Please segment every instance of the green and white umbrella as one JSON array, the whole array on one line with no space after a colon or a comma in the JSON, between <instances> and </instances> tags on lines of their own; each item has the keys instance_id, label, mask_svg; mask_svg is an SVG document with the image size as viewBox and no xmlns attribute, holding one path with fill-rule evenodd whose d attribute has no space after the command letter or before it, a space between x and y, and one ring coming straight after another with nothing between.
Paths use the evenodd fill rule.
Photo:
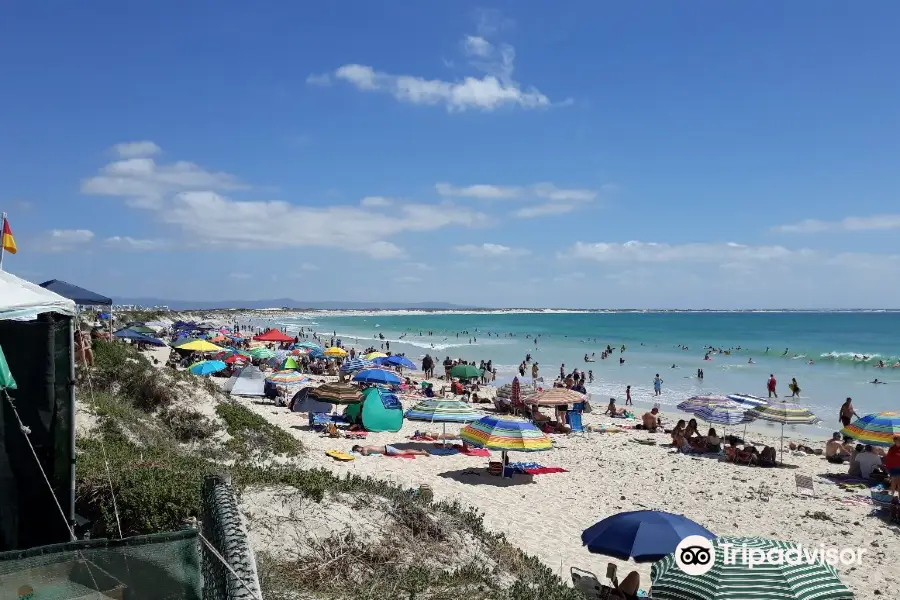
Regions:
<instances>
[{"instance_id":1,"label":"green and white umbrella","mask_svg":"<svg viewBox=\"0 0 900 600\"><path fill-rule=\"evenodd\" d=\"M840 580L834 567L820 559L809 561L804 551L811 553L820 549L816 547L801 548L795 543L756 538L721 537L712 540L715 555L713 568L701 575L692 575L683 571L676 562L674 552L655 563L651 569L651 593L654 600L851 600L855 597ZM780 550L788 556L788 560L775 565L765 561L752 567L743 561L742 547L766 553L773 549ZM789 550L799 551L797 565L789 554ZM732 544L728 554L732 564L725 564L727 544Z\"/></svg>"}]
</instances>

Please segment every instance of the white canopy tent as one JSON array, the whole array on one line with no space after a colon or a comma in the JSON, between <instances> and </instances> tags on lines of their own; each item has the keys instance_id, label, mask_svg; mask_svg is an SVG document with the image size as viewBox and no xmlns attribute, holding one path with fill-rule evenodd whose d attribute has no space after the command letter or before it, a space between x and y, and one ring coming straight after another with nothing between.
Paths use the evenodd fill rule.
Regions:
<instances>
[{"instance_id":1,"label":"white canopy tent","mask_svg":"<svg viewBox=\"0 0 900 600\"><path fill-rule=\"evenodd\" d=\"M262 372L255 366L250 365L244 368L238 373L232 376L225 385L224 389L232 395L238 396L257 397L264 396L265 378Z\"/></svg>"},{"instance_id":2,"label":"white canopy tent","mask_svg":"<svg viewBox=\"0 0 900 600\"><path fill-rule=\"evenodd\" d=\"M57 294L5 271L0 271L0 319L4 320L8 319L27 320L36 318L39 314L53 312L72 317L76 315L74 302Z\"/></svg>"}]
</instances>

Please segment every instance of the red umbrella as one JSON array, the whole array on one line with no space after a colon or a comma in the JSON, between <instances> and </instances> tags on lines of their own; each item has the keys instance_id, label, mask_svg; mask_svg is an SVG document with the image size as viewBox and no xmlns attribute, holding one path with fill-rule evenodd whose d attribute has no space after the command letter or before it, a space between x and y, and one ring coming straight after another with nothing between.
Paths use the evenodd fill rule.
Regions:
<instances>
[{"instance_id":1,"label":"red umbrella","mask_svg":"<svg viewBox=\"0 0 900 600\"><path fill-rule=\"evenodd\" d=\"M277 329L271 328L264 333L256 336L253 339L257 341L270 342L293 342L294 338L283 333Z\"/></svg>"},{"instance_id":2,"label":"red umbrella","mask_svg":"<svg viewBox=\"0 0 900 600\"><path fill-rule=\"evenodd\" d=\"M233 364L238 361L245 361L249 359L245 356L240 354L233 354L224 359L225 364Z\"/></svg>"}]
</instances>

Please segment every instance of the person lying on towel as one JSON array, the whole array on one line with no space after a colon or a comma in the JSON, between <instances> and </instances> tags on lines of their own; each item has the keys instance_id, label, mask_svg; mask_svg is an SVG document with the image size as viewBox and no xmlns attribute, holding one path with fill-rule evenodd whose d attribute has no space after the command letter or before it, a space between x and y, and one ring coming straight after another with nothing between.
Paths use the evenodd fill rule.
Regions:
<instances>
[{"instance_id":1,"label":"person lying on towel","mask_svg":"<svg viewBox=\"0 0 900 600\"><path fill-rule=\"evenodd\" d=\"M417 455L430 456L429 452L424 450L408 449L401 450L389 445L379 446L368 446L354 445L350 451L366 456L377 454L382 454L388 456L415 456Z\"/></svg>"}]
</instances>

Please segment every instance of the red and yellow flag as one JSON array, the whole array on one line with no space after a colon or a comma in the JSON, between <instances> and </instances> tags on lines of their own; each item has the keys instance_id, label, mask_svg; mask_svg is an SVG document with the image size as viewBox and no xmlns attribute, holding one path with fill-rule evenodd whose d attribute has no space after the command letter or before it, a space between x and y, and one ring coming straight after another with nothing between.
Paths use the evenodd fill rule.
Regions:
<instances>
[{"instance_id":1,"label":"red and yellow flag","mask_svg":"<svg viewBox=\"0 0 900 600\"><path fill-rule=\"evenodd\" d=\"M2 226L2 236L0 236L0 246L3 250L12 254L16 254L17 250L17 246L9 225L8 220L4 218Z\"/></svg>"}]
</instances>

